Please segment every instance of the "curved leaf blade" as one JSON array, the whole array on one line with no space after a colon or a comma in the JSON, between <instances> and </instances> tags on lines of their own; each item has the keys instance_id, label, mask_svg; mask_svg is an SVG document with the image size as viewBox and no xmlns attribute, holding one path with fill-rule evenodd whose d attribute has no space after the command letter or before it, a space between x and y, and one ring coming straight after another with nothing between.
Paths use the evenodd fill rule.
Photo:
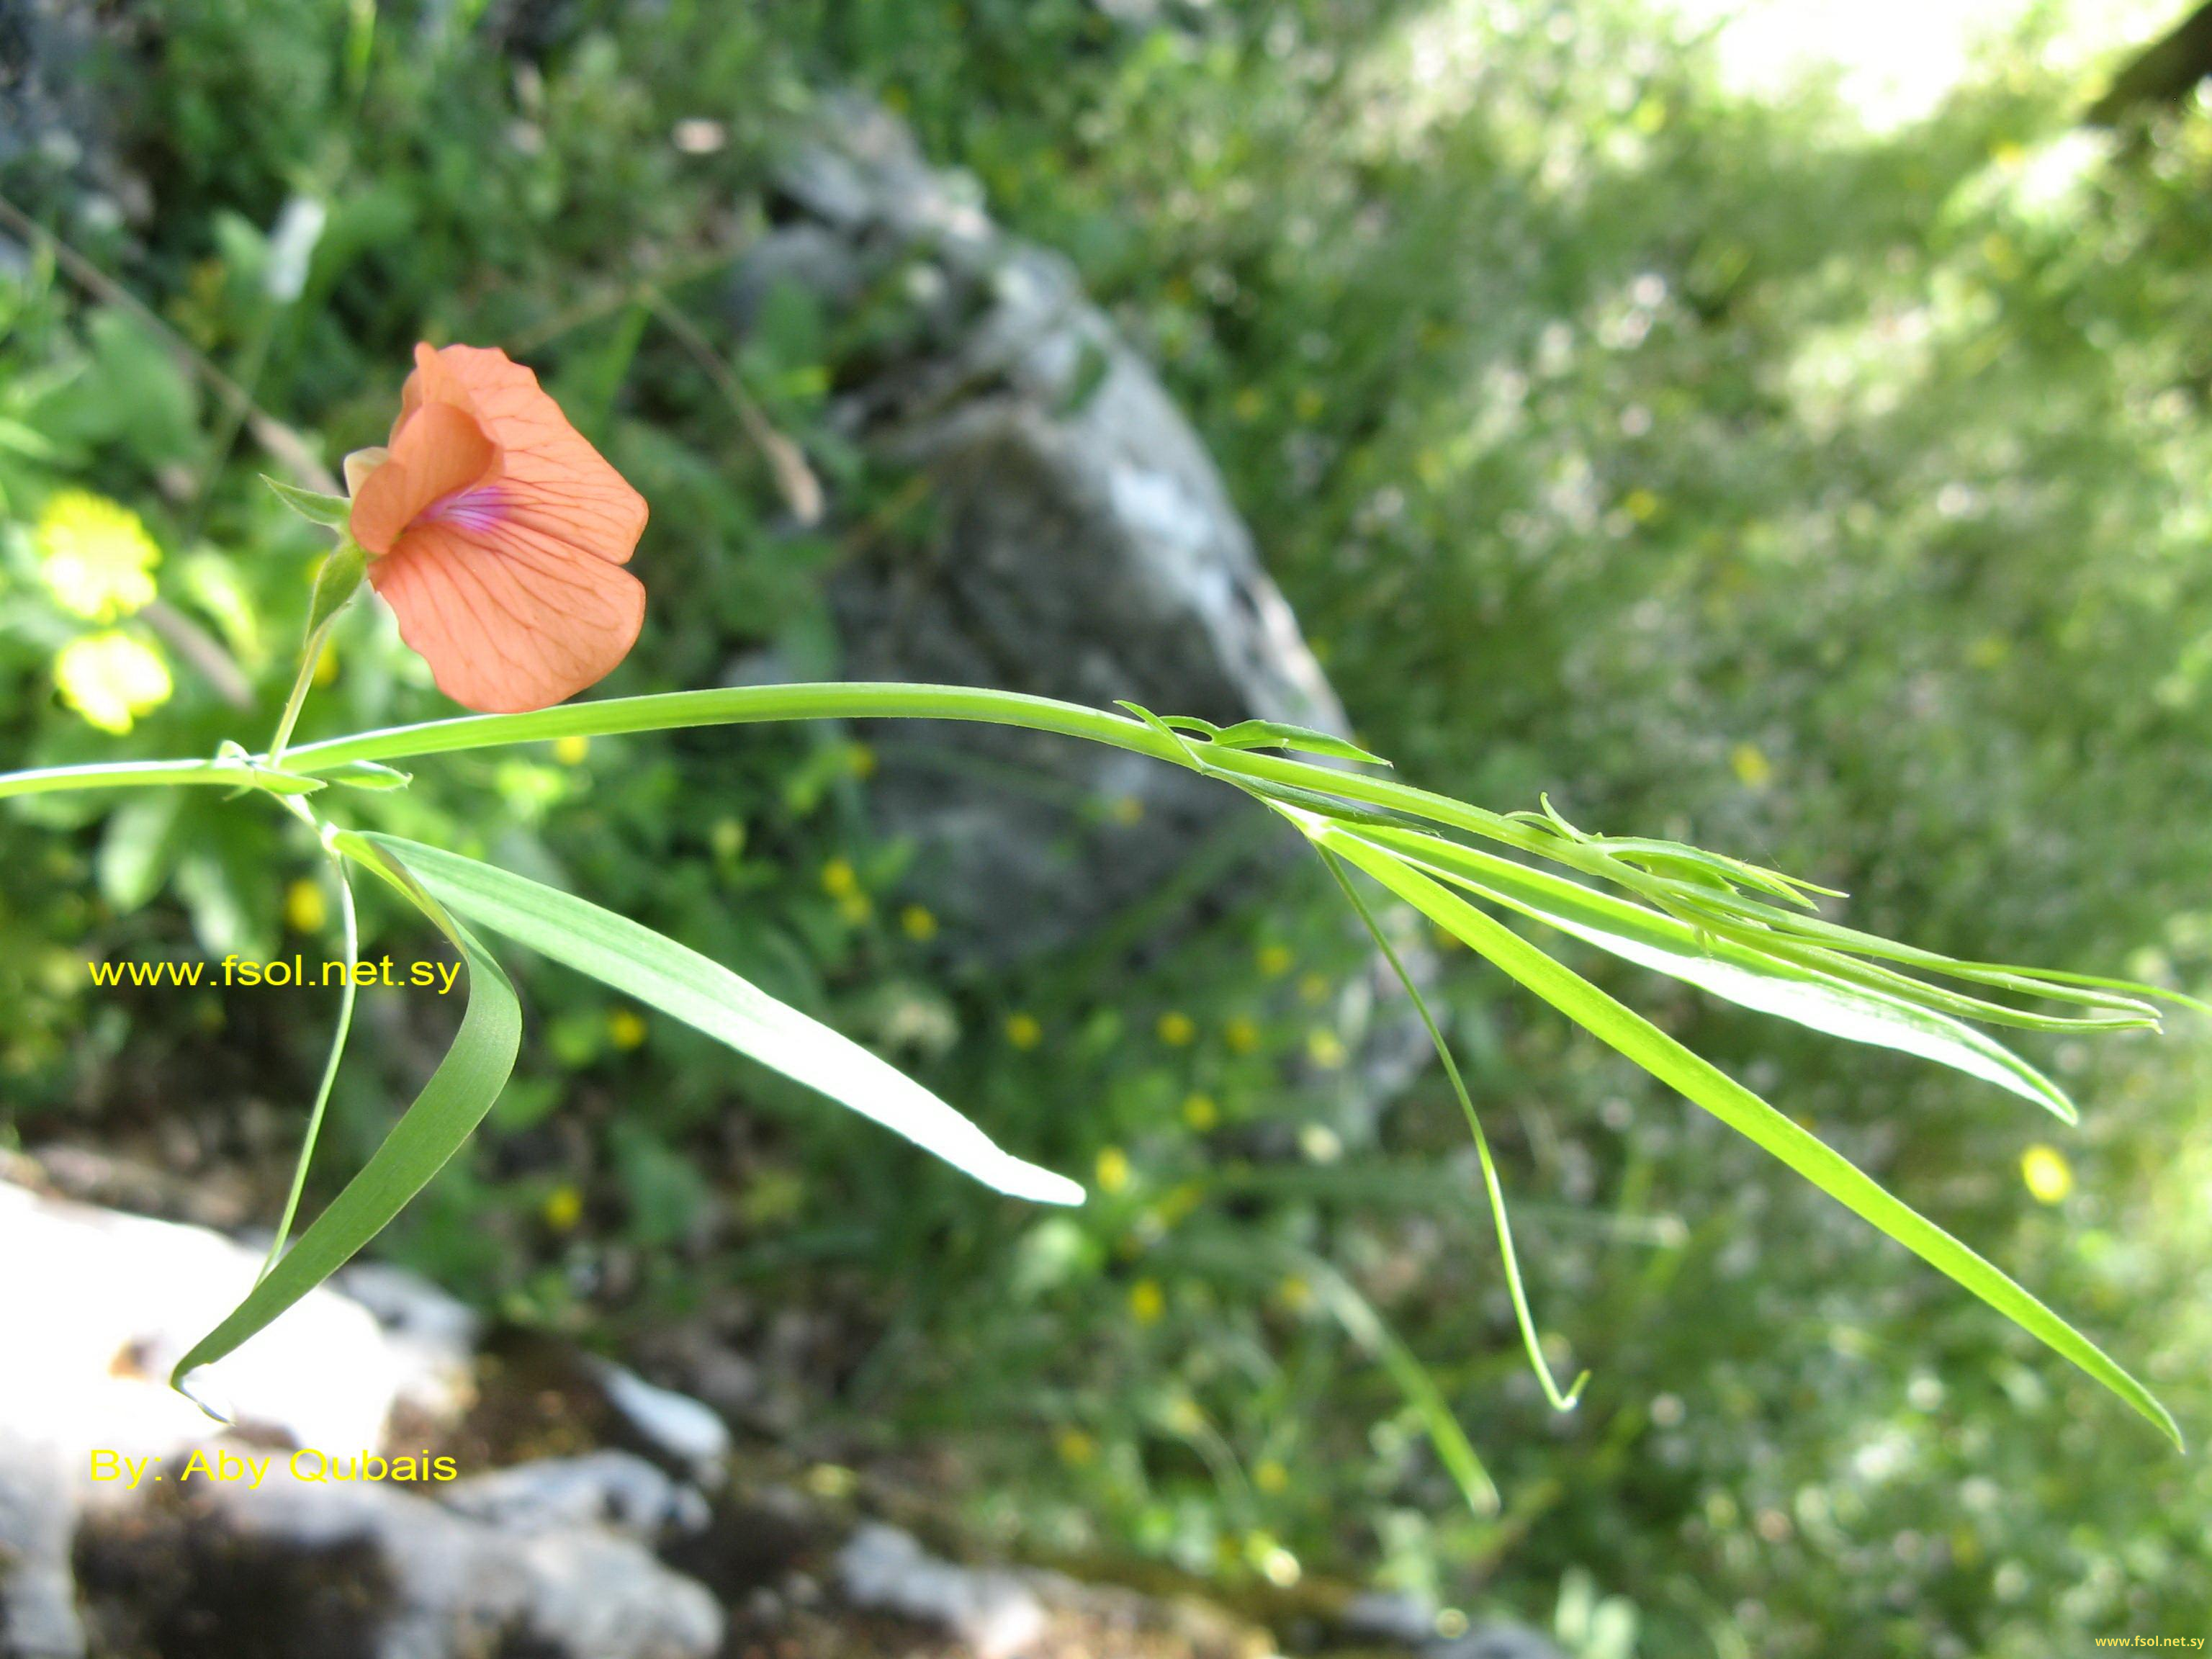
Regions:
<instances>
[{"instance_id":1,"label":"curved leaf blade","mask_svg":"<svg viewBox=\"0 0 2212 1659\"><path fill-rule=\"evenodd\" d=\"M521 1023L519 1000L500 965L470 932L432 904L416 900L462 953L469 975L468 1003L453 1044L416 1097L361 1170L283 1256L271 1265L237 1308L181 1358L172 1374L172 1385L189 1393L183 1381L190 1372L237 1349L348 1261L422 1189L468 1138L496 1100L512 1072L519 1049ZM370 866L416 898L400 872L383 866L381 854ZM358 855L357 837L341 836L340 843Z\"/></svg>"},{"instance_id":2,"label":"curved leaf blade","mask_svg":"<svg viewBox=\"0 0 2212 1659\"><path fill-rule=\"evenodd\" d=\"M893 1131L996 1190L1037 1202L1079 1205L1085 1194L1076 1183L1006 1152L969 1119L878 1056L823 1024L777 1000L723 966L635 922L563 891L460 855L395 837L367 837L395 853L438 899L490 930L649 1005Z\"/></svg>"}]
</instances>

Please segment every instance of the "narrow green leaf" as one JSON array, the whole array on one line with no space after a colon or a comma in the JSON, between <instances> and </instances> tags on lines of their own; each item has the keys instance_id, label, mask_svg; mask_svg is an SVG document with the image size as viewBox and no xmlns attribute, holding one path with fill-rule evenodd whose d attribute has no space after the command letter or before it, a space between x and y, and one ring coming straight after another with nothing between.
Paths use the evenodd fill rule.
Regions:
<instances>
[{"instance_id":1,"label":"narrow green leaf","mask_svg":"<svg viewBox=\"0 0 2212 1659\"><path fill-rule=\"evenodd\" d=\"M1213 732L1210 739L1219 747L1240 750L1276 747L1387 768L1391 763L1335 734L1280 721L1249 720Z\"/></svg>"},{"instance_id":2,"label":"narrow green leaf","mask_svg":"<svg viewBox=\"0 0 2212 1659\"><path fill-rule=\"evenodd\" d=\"M412 774L374 762L353 761L330 767L320 775L325 781L358 789L381 792L405 788L412 783Z\"/></svg>"},{"instance_id":3,"label":"narrow green leaf","mask_svg":"<svg viewBox=\"0 0 2212 1659\"><path fill-rule=\"evenodd\" d=\"M1545 1355L1519 1267L1501 1179L1486 1133L1455 1059L1420 990L1391 941L1346 872L1342 860L1322 848L1322 860L1413 1003L1457 1099L1475 1146L1497 1235L1501 1261L1527 1356L1549 1404L1559 1413L1575 1410L1590 1373L1583 1370L1563 1394L1558 1388Z\"/></svg>"},{"instance_id":4,"label":"narrow green leaf","mask_svg":"<svg viewBox=\"0 0 2212 1659\"><path fill-rule=\"evenodd\" d=\"M2057 1314L1983 1257L1899 1200L1825 1144L1713 1066L1485 913L1386 850L1331 824L1301 826L1317 842L1363 870L1577 1024L1741 1133L2084 1370L2181 1446L2174 1419L2144 1386Z\"/></svg>"},{"instance_id":5,"label":"narrow green leaf","mask_svg":"<svg viewBox=\"0 0 2212 1659\"><path fill-rule=\"evenodd\" d=\"M289 507L315 524L342 530L349 526L351 503L346 497L309 490L263 473L263 481Z\"/></svg>"},{"instance_id":6,"label":"narrow green leaf","mask_svg":"<svg viewBox=\"0 0 2212 1659\"><path fill-rule=\"evenodd\" d=\"M1559 876L1431 836L1385 829L1366 832L1365 838L1437 876L1644 968L1670 975L1746 1008L1774 1016L1842 1039L1913 1054L1998 1085L2073 1122L2078 1115L2064 1092L2043 1073L1987 1036L1957 1020L1897 996L1830 976L1804 964L1779 958L1730 939L1704 933L1674 917Z\"/></svg>"},{"instance_id":7,"label":"narrow green leaf","mask_svg":"<svg viewBox=\"0 0 2212 1659\"><path fill-rule=\"evenodd\" d=\"M521 1012L512 987L497 963L470 932L448 915L382 853L351 835L339 835L334 842L409 896L460 951L468 968L469 1000L453 1043L428 1082L359 1173L254 1286L239 1306L179 1360L172 1375L173 1385L189 1394L185 1380L191 1371L235 1350L342 1267L396 1215L452 1157L490 1108L511 1074L519 1048Z\"/></svg>"},{"instance_id":8,"label":"narrow green leaf","mask_svg":"<svg viewBox=\"0 0 2212 1659\"><path fill-rule=\"evenodd\" d=\"M470 859L394 836L368 837L394 853L442 902L509 939L647 1004L883 1125L997 1190L1039 1202L1077 1204L1085 1195L1074 1182L1006 1153L964 1116L874 1054L819 1022L776 1000L717 963L625 918L556 889Z\"/></svg>"}]
</instances>

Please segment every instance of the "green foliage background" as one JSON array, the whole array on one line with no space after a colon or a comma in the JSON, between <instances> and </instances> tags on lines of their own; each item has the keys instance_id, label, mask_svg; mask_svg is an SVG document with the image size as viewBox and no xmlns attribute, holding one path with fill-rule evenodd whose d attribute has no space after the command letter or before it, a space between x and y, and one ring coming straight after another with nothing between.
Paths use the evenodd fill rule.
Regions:
<instances>
[{"instance_id":1,"label":"green foliage background","mask_svg":"<svg viewBox=\"0 0 2212 1659\"><path fill-rule=\"evenodd\" d=\"M183 0L129 6L96 64L105 132L152 196L141 214L41 153L0 167L4 185L332 458L380 438L416 337L504 343L528 359L653 503L647 637L610 690L707 685L761 645L808 674L836 668L818 580L860 534L921 537L928 512L827 427L825 400L866 343L793 303L740 343L718 323L719 270L763 221L774 146L822 88L857 83L908 114L934 158L971 167L1002 220L1068 253L1191 410L1369 743L1414 779L1504 809L1551 796L1586 826L1686 836L1850 890L1852 921L1960 955L2144 974L2201 990L2210 948L2211 114L2196 106L2106 140L2075 125L2090 87L2052 70L2031 24L1925 121L1875 134L1815 87L1771 102L1728 92L1709 46L1634 3L1534 5L1463 21L1448 76L1421 73L1422 12L1381 3L1227 4L1130 22L1079 3L485 7ZM1508 1163L1534 1296L1589 1400L1557 1419L1524 1372L1458 1119L1436 1076L1376 1120L1334 1069L1356 954L1323 884L1212 921L1167 962L1084 951L1002 978L948 977L861 811L870 757L845 733L743 731L441 763L366 807L380 827L565 879L884 1048L1023 1154L1084 1176L1099 1195L1072 1216L1006 1204L571 978L526 973L534 1036L489 1132L387 1243L513 1319L612 1342L711 1315L741 1350L789 1337L817 1385L785 1431L827 1457L950 1448L975 1517L1034 1551L1155 1557L1223 1580L1325 1573L1548 1624L1590 1583L1623 1606L1578 1638L1589 1659L1630 1626L1641 1655L2045 1656L2119 1632L2195 1633L2212 1598L2212 1480L1976 1304L1486 974L1446 966L1451 1030ZM319 1058L317 1021L281 994L93 996L84 958L313 951L314 851L270 816L167 801L25 805L0 826L0 1066L18 1137L154 1145L187 1168L283 1157ZM41 586L37 526L64 484L129 504L161 546L160 622L123 623L169 656L175 694L137 722L126 752L194 754L266 731L283 693L317 543L257 482L266 459L141 325L33 252L0 279L0 670L9 765L125 753L53 696L53 654L85 629ZM1953 1076L1818 1046L1596 961L1579 966L1732 1067L2075 1317L2163 1393L2194 1440L2212 1433L2212 1164L2203 1034L2032 1050L2085 1102L2069 1197L2039 1205L2019 1167L2051 1127ZM1500 1480L1503 1516L1469 1513L1401 1392L1334 1313L1315 1257L1340 1271L1423 1362ZM794 531L714 383L645 308L654 284L696 319L830 483L826 526ZM420 666L370 611L349 617L304 735L444 713ZM336 1164L371 1145L438 1016L369 998L365 1059L341 1087ZM330 213L296 298L272 293L270 231L295 197ZM256 706L237 709L176 641L180 623L235 666ZM428 948L372 907L370 950ZM686 155L671 132L719 121L724 146Z\"/></svg>"}]
</instances>

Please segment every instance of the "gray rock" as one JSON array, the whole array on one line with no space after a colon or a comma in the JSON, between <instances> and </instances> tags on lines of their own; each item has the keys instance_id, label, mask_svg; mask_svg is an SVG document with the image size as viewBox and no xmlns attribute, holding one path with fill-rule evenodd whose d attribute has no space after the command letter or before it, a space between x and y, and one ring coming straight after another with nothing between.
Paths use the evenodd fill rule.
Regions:
<instances>
[{"instance_id":1,"label":"gray rock","mask_svg":"<svg viewBox=\"0 0 2212 1659\"><path fill-rule=\"evenodd\" d=\"M76 1659L85 1651L85 1637L76 1610L70 1559L77 1504L62 1450L49 1440L32 1440L11 1427L0 1426L0 1654L9 1659Z\"/></svg>"},{"instance_id":2,"label":"gray rock","mask_svg":"<svg viewBox=\"0 0 2212 1659\"><path fill-rule=\"evenodd\" d=\"M592 1368L609 1403L646 1447L682 1467L695 1478L714 1485L723 1477L732 1443L728 1427L713 1409L696 1399L649 1382L623 1366L603 1361Z\"/></svg>"},{"instance_id":3,"label":"gray rock","mask_svg":"<svg viewBox=\"0 0 2212 1659\"><path fill-rule=\"evenodd\" d=\"M598 1525L649 1545L666 1536L695 1533L708 1523L710 1510L703 1496L638 1456L617 1450L603 1450L570 1458L546 1459L467 1478L445 1489L440 1498L446 1507L516 1536Z\"/></svg>"},{"instance_id":4,"label":"gray rock","mask_svg":"<svg viewBox=\"0 0 2212 1659\"><path fill-rule=\"evenodd\" d=\"M319 1482L295 1478L280 1458L263 1486L215 1485L187 1504L173 1499L144 1512L96 1517L79 1555L91 1565L89 1595L110 1645L154 1637L183 1614L205 1636L229 1627L254 1636L270 1654L320 1655L336 1639L368 1659L461 1659L491 1652L527 1652L550 1659L705 1659L720 1646L722 1612L705 1588L664 1566L640 1542L594 1526L553 1524L514 1533L408 1491L374 1482ZM271 1607L246 1605L243 1588L257 1586Z\"/></svg>"},{"instance_id":5,"label":"gray rock","mask_svg":"<svg viewBox=\"0 0 2212 1659\"><path fill-rule=\"evenodd\" d=\"M864 1609L891 1613L942 1629L974 1650L980 1659L1013 1659L1036 1646L1047 1632L1046 1606L1024 1575L1006 1569L970 1568L932 1556L912 1535L889 1525L872 1522L858 1528L837 1555L836 1562L841 1591L850 1604Z\"/></svg>"},{"instance_id":6,"label":"gray rock","mask_svg":"<svg viewBox=\"0 0 2212 1659\"><path fill-rule=\"evenodd\" d=\"M777 281L802 283L833 313L866 315L878 349L840 398L836 417L867 452L927 475L939 530L927 546L876 546L841 572L831 592L852 676L985 684L1107 708L1121 698L1224 723L1256 716L1343 731L1344 715L1199 440L1150 369L1085 296L1066 262L999 231L965 175L929 167L899 122L867 103L841 99L826 110L820 137L797 149L781 173L788 219L744 258L732 287L732 315L744 323ZM1087 934L1103 919L1159 890L1225 822L1249 810L1231 791L1172 769L1070 741L991 728L899 726L871 733L883 765L871 795L885 828L915 844L915 889L945 925L948 947L981 961L1008 961Z\"/></svg>"}]
</instances>

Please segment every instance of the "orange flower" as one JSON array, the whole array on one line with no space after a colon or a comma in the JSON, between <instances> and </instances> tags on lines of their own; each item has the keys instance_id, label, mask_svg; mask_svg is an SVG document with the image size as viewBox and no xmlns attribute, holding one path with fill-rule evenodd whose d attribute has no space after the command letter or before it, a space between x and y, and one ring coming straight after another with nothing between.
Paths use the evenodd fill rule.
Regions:
<instances>
[{"instance_id":1,"label":"orange flower","mask_svg":"<svg viewBox=\"0 0 2212 1659\"><path fill-rule=\"evenodd\" d=\"M647 519L645 501L568 421L531 372L496 349L419 344L388 448L349 458L352 535L369 556L368 580L395 611L403 639L428 662L438 686L458 702L483 712L519 712L551 706L597 682L619 663L638 636L645 590L625 568Z\"/></svg>"}]
</instances>

